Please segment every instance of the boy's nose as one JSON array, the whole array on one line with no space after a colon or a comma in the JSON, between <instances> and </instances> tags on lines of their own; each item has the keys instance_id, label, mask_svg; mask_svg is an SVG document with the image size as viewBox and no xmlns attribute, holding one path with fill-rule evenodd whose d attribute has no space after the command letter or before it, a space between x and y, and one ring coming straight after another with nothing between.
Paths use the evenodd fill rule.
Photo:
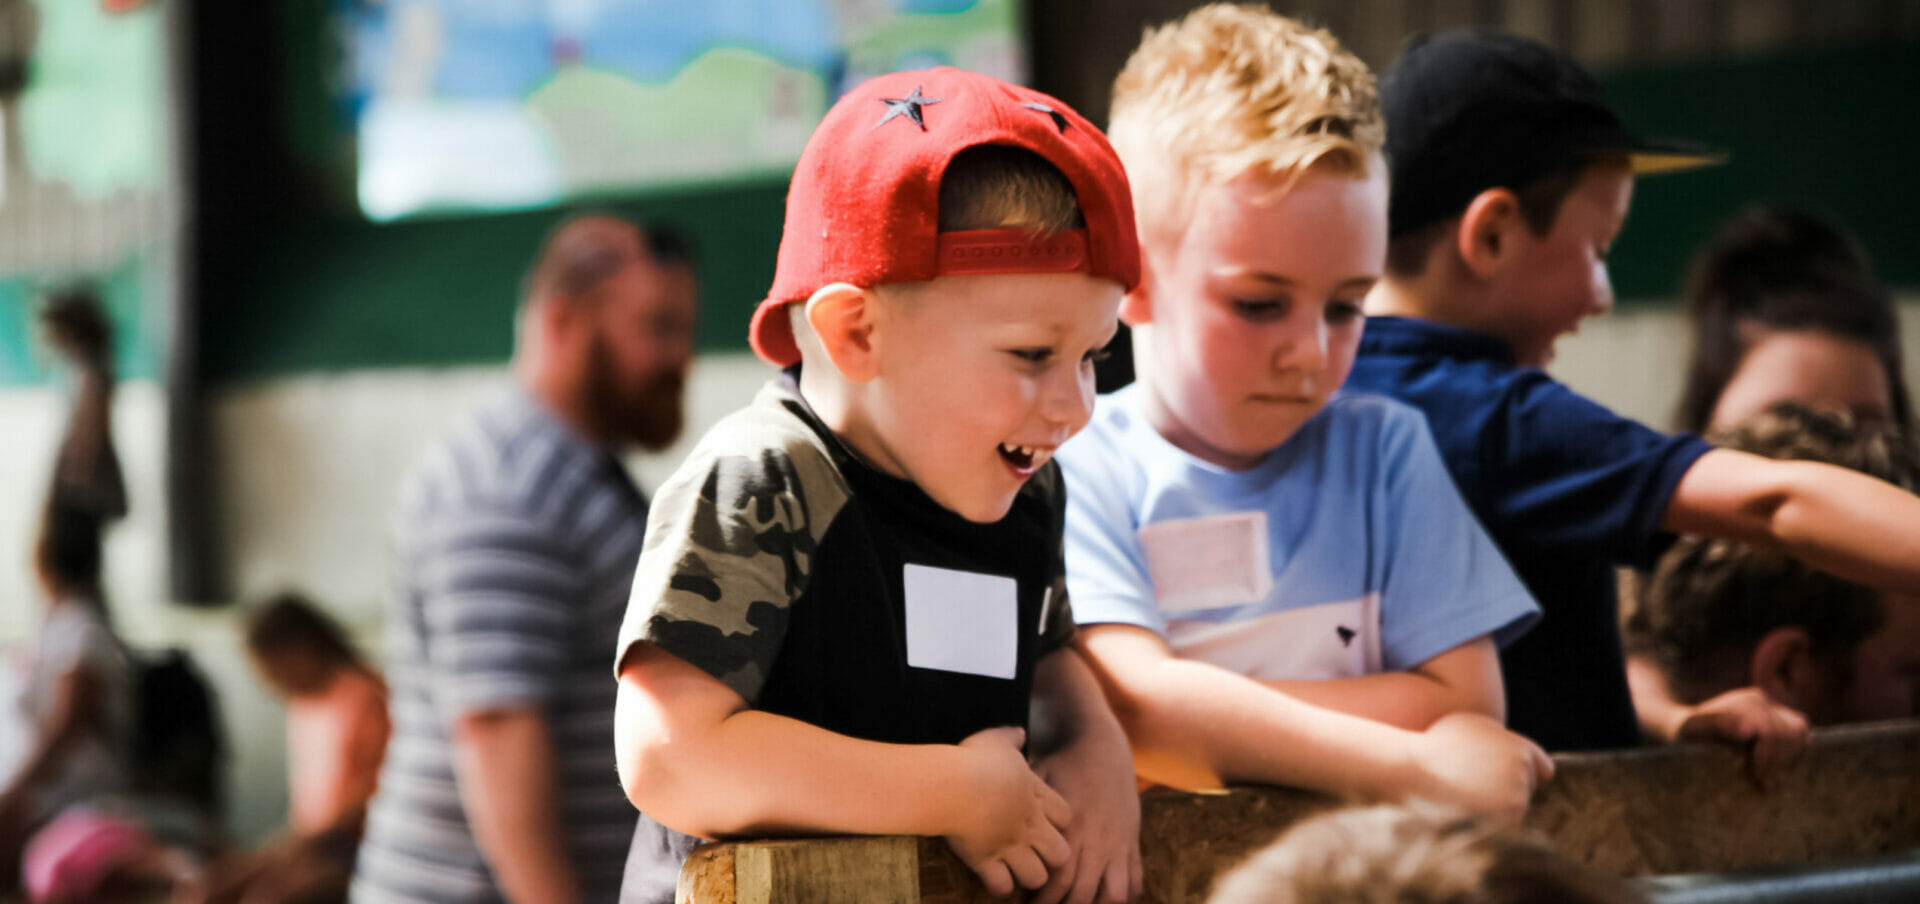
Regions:
<instances>
[{"instance_id":1,"label":"boy's nose","mask_svg":"<svg viewBox=\"0 0 1920 904\"><path fill-rule=\"evenodd\" d=\"M1329 344L1329 328L1322 318L1315 316L1307 322L1291 321L1284 326L1284 334L1275 350L1272 363L1275 370L1292 370L1318 371L1326 360Z\"/></svg>"},{"instance_id":2,"label":"boy's nose","mask_svg":"<svg viewBox=\"0 0 1920 904\"><path fill-rule=\"evenodd\" d=\"M1050 422L1065 428L1068 434L1076 432L1089 423L1095 402L1095 383L1091 374L1082 374L1080 368L1063 369L1055 379L1049 380L1042 403L1042 415Z\"/></svg>"},{"instance_id":3,"label":"boy's nose","mask_svg":"<svg viewBox=\"0 0 1920 904\"><path fill-rule=\"evenodd\" d=\"M1606 314L1612 310L1615 298L1606 266L1603 262L1595 271L1592 289L1593 302L1591 314Z\"/></svg>"}]
</instances>

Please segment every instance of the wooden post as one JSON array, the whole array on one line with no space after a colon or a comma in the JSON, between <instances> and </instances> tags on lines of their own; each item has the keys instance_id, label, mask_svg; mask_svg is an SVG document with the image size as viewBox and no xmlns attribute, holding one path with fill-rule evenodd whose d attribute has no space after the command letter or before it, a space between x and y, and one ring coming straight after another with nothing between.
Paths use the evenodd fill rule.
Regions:
<instances>
[{"instance_id":1,"label":"wooden post","mask_svg":"<svg viewBox=\"0 0 1920 904\"><path fill-rule=\"evenodd\" d=\"M1556 778L1538 792L1526 819L1575 859L1621 875L1723 872L1761 867L1837 862L1920 849L1920 722L1909 720L1821 731L1772 792L1761 792L1747 777L1739 753L1713 745L1681 745L1615 753L1558 755ZM980 904L994 901L940 839L874 837L716 843L698 848L681 873L680 904L810 904L814 902ZM1337 804L1326 796L1282 788L1236 787L1225 793L1204 796L1155 788L1142 797L1142 849L1146 882L1143 904L1200 904L1218 876L1300 819Z\"/></svg>"}]
</instances>

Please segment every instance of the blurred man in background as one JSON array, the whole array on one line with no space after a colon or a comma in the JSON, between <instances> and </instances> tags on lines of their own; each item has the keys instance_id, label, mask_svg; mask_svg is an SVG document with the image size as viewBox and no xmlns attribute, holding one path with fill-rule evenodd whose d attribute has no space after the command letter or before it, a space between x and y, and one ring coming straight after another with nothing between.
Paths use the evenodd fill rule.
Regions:
<instances>
[{"instance_id":1,"label":"blurred man in background","mask_svg":"<svg viewBox=\"0 0 1920 904\"><path fill-rule=\"evenodd\" d=\"M603 216L567 220L549 237L527 279L519 315L513 386L427 455L405 483L396 528L397 583L386 625L394 733L371 808L351 896L358 902L566 902L614 899L636 815L613 777L611 754L615 685L605 677L643 537L646 503L615 455L623 445L665 448L681 431L683 386L691 355L696 300L684 254L657 254L639 227Z\"/></svg>"}]
</instances>

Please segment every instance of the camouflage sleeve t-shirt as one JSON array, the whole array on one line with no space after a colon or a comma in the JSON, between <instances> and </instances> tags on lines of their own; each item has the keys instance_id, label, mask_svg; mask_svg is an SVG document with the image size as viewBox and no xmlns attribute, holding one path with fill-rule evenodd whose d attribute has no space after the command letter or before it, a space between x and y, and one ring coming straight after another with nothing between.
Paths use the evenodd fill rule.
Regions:
<instances>
[{"instance_id":1,"label":"camouflage sleeve t-shirt","mask_svg":"<svg viewBox=\"0 0 1920 904\"><path fill-rule=\"evenodd\" d=\"M1039 657L1065 644L1073 633L1061 558L1064 495L1057 466L1048 464L1022 488L1006 518L991 524L973 523L938 505L915 485L871 469L847 450L806 406L790 370L764 387L752 405L715 425L656 496L615 659L617 669L635 643L646 641L698 667L739 693L750 705L860 738L897 743L954 743L984 727L1025 724L1034 666Z\"/></svg>"}]
</instances>

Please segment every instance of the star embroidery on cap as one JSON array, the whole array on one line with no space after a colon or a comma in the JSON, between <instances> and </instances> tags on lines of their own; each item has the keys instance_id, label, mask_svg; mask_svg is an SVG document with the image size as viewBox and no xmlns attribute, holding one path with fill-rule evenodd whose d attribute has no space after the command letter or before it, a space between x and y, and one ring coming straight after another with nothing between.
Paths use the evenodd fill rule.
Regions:
<instances>
[{"instance_id":1,"label":"star embroidery on cap","mask_svg":"<svg viewBox=\"0 0 1920 904\"><path fill-rule=\"evenodd\" d=\"M1047 105L1042 103L1024 103L1023 107L1049 115L1059 131L1063 134L1068 126L1068 121L1063 114Z\"/></svg>"},{"instance_id":2,"label":"star embroidery on cap","mask_svg":"<svg viewBox=\"0 0 1920 904\"><path fill-rule=\"evenodd\" d=\"M904 114L912 120L923 132L927 130L922 110L922 106L940 103L943 99L922 97L921 86L917 85L911 94L905 98L878 98L888 108L888 112L870 130L877 128L894 118Z\"/></svg>"}]
</instances>

